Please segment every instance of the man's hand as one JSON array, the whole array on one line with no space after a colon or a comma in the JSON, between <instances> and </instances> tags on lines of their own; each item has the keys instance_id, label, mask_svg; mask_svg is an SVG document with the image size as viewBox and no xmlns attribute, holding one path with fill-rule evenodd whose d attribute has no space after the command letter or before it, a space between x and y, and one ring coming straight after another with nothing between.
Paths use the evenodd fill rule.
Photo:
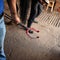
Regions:
<instances>
[{"instance_id":1,"label":"man's hand","mask_svg":"<svg viewBox=\"0 0 60 60\"><path fill-rule=\"evenodd\" d=\"M18 24L22 22L21 21L17 14L11 14L12 20L16 23L14 24Z\"/></svg>"},{"instance_id":2,"label":"man's hand","mask_svg":"<svg viewBox=\"0 0 60 60\"><path fill-rule=\"evenodd\" d=\"M39 1L42 5L45 4L45 0L39 0Z\"/></svg>"}]
</instances>

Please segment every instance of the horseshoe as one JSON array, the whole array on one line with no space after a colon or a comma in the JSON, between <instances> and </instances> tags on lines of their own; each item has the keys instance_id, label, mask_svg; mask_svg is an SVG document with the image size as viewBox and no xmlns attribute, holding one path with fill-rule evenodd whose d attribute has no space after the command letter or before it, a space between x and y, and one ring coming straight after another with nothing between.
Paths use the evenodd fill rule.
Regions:
<instances>
[{"instance_id":1,"label":"horseshoe","mask_svg":"<svg viewBox=\"0 0 60 60\"><path fill-rule=\"evenodd\" d=\"M36 36L34 37L28 34L34 34L34 30L35 32L39 33L39 30L37 30L33 28L30 28L26 30L26 33L30 38L35 39L40 37L38 36ZM28 32L31 31L33 32L33 33ZM33 31L32 31L32 30L33 30Z\"/></svg>"}]
</instances>

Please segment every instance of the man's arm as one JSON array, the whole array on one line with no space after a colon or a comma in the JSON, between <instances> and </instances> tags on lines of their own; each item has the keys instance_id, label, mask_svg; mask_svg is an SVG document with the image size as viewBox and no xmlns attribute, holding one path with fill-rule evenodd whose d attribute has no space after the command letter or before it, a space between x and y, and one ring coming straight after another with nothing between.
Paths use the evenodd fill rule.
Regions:
<instances>
[{"instance_id":1,"label":"man's arm","mask_svg":"<svg viewBox=\"0 0 60 60\"><path fill-rule=\"evenodd\" d=\"M16 2L18 0L7 0L7 1L11 14L12 17L16 23L20 23L20 20L17 13Z\"/></svg>"}]
</instances>

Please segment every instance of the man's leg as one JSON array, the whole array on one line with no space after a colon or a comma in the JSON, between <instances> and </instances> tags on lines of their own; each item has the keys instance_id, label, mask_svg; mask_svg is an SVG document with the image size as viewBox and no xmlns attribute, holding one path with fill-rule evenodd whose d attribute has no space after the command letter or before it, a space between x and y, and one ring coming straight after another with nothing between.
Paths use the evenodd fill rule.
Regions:
<instances>
[{"instance_id":1,"label":"man's leg","mask_svg":"<svg viewBox=\"0 0 60 60\"><path fill-rule=\"evenodd\" d=\"M39 0L36 5L36 18L39 16L42 11L42 6L39 2ZM35 20L32 22L37 23L39 23Z\"/></svg>"},{"instance_id":2,"label":"man's leg","mask_svg":"<svg viewBox=\"0 0 60 60\"><path fill-rule=\"evenodd\" d=\"M26 24L27 16L29 8L30 2L30 0L20 0L20 17L23 24Z\"/></svg>"},{"instance_id":3,"label":"man's leg","mask_svg":"<svg viewBox=\"0 0 60 60\"><path fill-rule=\"evenodd\" d=\"M32 23L34 20L37 14L37 5L36 7L37 2L35 2L32 0L31 6L31 10L30 15L27 26L29 29L31 27Z\"/></svg>"},{"instance_id":4,"label":"man's leg","mask_svg":"<svg viewBox=\"0 0 60 60\"><path fill-rule=\"evenodd\" d=\"M0 19L0 60L6 60L6 57L4 53L4 40L6 31L4 22L4 18Z\"/></svg>"},{"instance_id":5,"label":"man's leg","mask_svg":"<svg viewBox=\"0 0 60 60\"><path fill-rule=\"evenodd\" d=\"M43 7L38 1L37 6L37 13L36 17L38 17L42 11Z\"/></svg>"}]
</instances>

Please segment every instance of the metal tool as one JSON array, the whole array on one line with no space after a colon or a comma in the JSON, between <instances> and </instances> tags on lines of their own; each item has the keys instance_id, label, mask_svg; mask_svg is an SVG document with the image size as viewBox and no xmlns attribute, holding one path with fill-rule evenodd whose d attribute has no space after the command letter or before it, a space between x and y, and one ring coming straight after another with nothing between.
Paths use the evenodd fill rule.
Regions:
<instances>
[{"instance_id":1,"label":"metal tool","mask_svg":"<svg viewBox=\"0 0 60 60\"><path fill-rule=\"evenodd\" d=\"M18 25L22 27L23 27L23 28L26 32L26 33L30 38L35 39L40 37L36 35L38 34L36 33L40 33L38 32L40 31L33 28L29 28L25 26L21 23L18 23L20 24L16 24ZM11 20L12 23L12 19L10 15L9 17L9 15L5 13L5 17ZM34 32L35 32L35 33L34 34ZM32 37L32 35L33 35L33 36Z\"/></svg>"}]
</instances>

